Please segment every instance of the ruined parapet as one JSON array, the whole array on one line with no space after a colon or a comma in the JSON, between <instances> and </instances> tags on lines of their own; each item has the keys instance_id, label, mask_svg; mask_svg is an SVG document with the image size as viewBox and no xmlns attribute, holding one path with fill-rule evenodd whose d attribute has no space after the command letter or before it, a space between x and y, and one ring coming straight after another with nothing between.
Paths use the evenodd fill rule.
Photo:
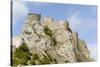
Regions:
<instances>
[{"instance_id":1,"label":"ruined parapet","mask_svg":"<svg viewBox=\"0 0 100 67\"><path fill-rule=\"evenodd\" d=\"M44 18L43 16L42 25L43 26L45 27L43 28L47 27L54 33L58 26L57 22L54 22L56 21L52 19L54 18L47 16L45 16Z\"/></svg>"},{"instance_id":2,"label":"ruined parapet","mask_svg":"<svg viewBox=\"0 0 100 67\"><path fill-rule=\"evenodd\" d=\"M41 14L39 14L29 13L28 16L28 20L27 18L26 23L30 23L31 25L31 23L36 21L40 21L41 17Z\"/></svg>"},{"instance_id":3,"label":"ruined parapet","mask_svg":"<svg viewBox=\"0 0 100 67\"><path fill-rule=\"evenodd\" d=\"M53 22L53 18L48 16L44 17L43 16L43 21L42 25L45 26L46 26Z\"/></svg>"},{"instance_id":4,"label":"ruined parapet","mask_svg":"<svg viewBox=\"0 0 100 67\"><path fill-rule=\"evenodd\" d=\"M72 32L72 31L69 26L69 22L64 20L60 20L59 23L59 28L62 29L69 31L71 34Z\"/></svg>"},{"instance_id":5,"label":"ruined parapet","mask_svg":"<svg viewBox=\"0 0 100 67\"><path fill-rule=\"evenodd\" d=\"M29 31L33 31L32 30L31 28L34 23L40 24L39 23L41 18L41 14L39 14L29 13L26 21L25 22L24 26L23 27L22 32L25 32L25 30ZM30 29L29 30L29 28L30 28Z\"/></svg>"},{"instance_id":6,"label":"ruined parapet","mask_svg":"<svg viewBox=\"0 0 100 67\"><path fill-rule=\"evenodd\" d=\"M28 15L28 19L37 20L39 21L41 19L41 15L39 14L29 13Z\"/></svg>"},{"instance_id":7,"label":"ruined parapet","mask_svg":"<svg viewBox=\"0 0 100 67\"><path fill-rule=\"evenodd\" d=\"M67 21L61 20L60 19L59 24L60 29L65 29L65 30L69 28L69 23Z\"/></svg>"}]
</instances>

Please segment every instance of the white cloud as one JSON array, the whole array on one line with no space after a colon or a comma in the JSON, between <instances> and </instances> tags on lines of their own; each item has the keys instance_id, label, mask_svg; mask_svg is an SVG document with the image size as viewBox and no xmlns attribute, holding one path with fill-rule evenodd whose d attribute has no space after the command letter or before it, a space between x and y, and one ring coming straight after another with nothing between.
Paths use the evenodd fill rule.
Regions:
<instances>
[{"instance_id":1,"label":"white cloud","mask_svg":"<svg viewBox=\"0 0 100 67\"><path fill-rule=\"evenodd\" d=\"M90 51L91 56L97 61L97 51L98 47L97 49L97 44L87 44L88 48Z\"/></svg>"},{"instance_id":2,"label":"white cloud","mask_svg":"<svg viewBox=\"0 0 100 67\"><path fill-rule=\"evenodd\" d=\"M79 29L77 28L81 25L81 21L79 17L78 18L79 12L78 11L76 12L71 16L67 19L69 21L70 25L71 28L72 26L72 29Z\"/></svg>"},{"instance_id":3,"label":"white cloud","mask_svg":"<svg viewBox=\"0 0 100 67\"><path fill-rule=\"evenodd\" d=\"M14 22L13 23L15 26L16 22L17 21L21 19L19 18L24 18L28 13L29 12L26 6L25 7L25 2L14 0L13 3L13 16Z\"/></svg>"},{"instance_id":4,"label":"white cloud","mask_svg":"<svg viewBox=\"0 0 100 67\"><path fill-rule=\"evenodd\" d=\"M92 30L95 26L96 28L96 19L94 19L90 16L91 17L82 17L80 12L79 11L75 11L77 12L73 12L75 13L73 14L69 17L68 17L67 21L68 20L70 24L70 26L72 29L73 30L87 30L85 29L89 30Z\"/></svg>"}]
</instances>

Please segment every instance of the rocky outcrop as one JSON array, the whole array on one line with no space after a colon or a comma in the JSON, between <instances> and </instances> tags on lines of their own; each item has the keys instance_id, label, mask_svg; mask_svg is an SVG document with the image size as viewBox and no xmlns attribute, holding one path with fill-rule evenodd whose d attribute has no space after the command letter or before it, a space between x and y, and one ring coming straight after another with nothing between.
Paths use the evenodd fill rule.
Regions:
<instances>
[{"instance_id":1,"label":"rocky outcrop","mask_svg":"<svg viewBox=\"0 0 100 67\"><path fill-rule=\"evenodd\" d=\"M12 65L30 65L45 64L50 64L65 63L82 62L92 61L94 60L90 57L90 53L84 40L82 40L78 38L78 34L77 32L73 32L69 26L69 22L64 20L58 21L54 21L53 18L49 17L43 17L41 20L41 15L39 14L29 14L27 18L26 22L23 27L22 32L21 34L14 38L13 39L12 50L13 48L13 57L12 55L13 59L12 60L13 64ZM15 58L16 53L15 55L16 49L18 50L23 43L26 44L28 49L31 54L29 57L29 59L24 63L23 64L20 62L17 64L16 63L14 64L14 62L18 62L17 61L13 61L17 58L22 59L21 57L17 57L17 55Z\"/></svg>"}]
</instances>

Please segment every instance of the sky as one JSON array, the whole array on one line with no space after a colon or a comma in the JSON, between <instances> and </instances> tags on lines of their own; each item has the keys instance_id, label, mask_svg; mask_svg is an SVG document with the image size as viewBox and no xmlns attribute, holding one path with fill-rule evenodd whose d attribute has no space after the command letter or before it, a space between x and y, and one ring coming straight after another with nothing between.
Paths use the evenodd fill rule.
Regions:
<instances>
[{"instance_id":1,"label":"sky","mask_svg":"<svg viewBox=\"0 0 100 67\"><path fill-rule=\"evenodd\" d=\"M27 17L28 13L37 13L42 15L43 16L50 16L54 18L56 20L67 20L69 22L70 26L70 27L72 30L73 31L78 32L78 34L79 38L85 40L88 45L89 48L92 56L93 58L97 59L97 6L93 5L86 5L72 4L68 4L54 3L38 2L30 1L32 2L28 1L20 1L14 0L13 3L13 12L12 16L13 16L12 20L14 21L12 21L13 27L12 25L13 37L14 37L20 34L22 30L23 26L23 24L24 24Z\"/></svg>"}]
</instances>

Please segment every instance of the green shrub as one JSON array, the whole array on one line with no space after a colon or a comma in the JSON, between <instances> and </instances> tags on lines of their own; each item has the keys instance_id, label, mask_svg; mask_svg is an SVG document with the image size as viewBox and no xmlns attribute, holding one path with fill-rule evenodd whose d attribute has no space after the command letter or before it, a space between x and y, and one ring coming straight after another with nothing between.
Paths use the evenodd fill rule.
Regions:
<instances>
[{"instance_id":1,"label":"green shrub","mask_svg":"<svg viewBox=\"0 0 100 67\"><path fill-rule=\"evenodd\" d=\"M57 43L55 39L55 38L52 37L53 35L52 31L50 30L48 26L44 26L44 33L49 36L50 36L50 37L54 43L55 46Z\"/></svg>"},{"instance_id":2,"label":"green shrub","mask_svg":"<svg viewBox=\"0 0 100 67\"><path fill-rule=\"evenodd\" d=\"M30 64L35 65L38 63L34 62L36 61L40 62L38 64L50 64L50 62L51 62L49 57L45 56L44 54L42 55L43 57L41 60L38 55L39 54L34 53L32 56Z\"/></svg>"},{"instance_id":3,"label":"green shrub","mask_svg":"<svg viewBox=\"0 0 100 67\"><path fill-rule=\"evenodd\" d=\"M20 48L16 48L12 56L12 62L13 66L16 66L20 64L23 65L27 65L27 61L30 60L31 53L30 52L26 44L24 42L23 44L18 47Z\"/></svg>"},{"instance_id":4,"label":"green shrub","mask_svg":"<svg viewBox=\"0 0 100 67\"><path fill-rule=\"evenodd\" d=\"M51 61L50 60L47 56L43 55L43 59L39 61L42 63L40 64L50 64Z\"/></svg>"},{"instance_id":5,"label":"green shrub","mask_svg":"<svg viewBox=\"0 0 100 67\"><path fill-rule=\"evenodd\" d=\"M35 65L37 64L35 62L36 60L39 61L39 57L38 54L34 53L33 55L32 53L32 57L30 63L30 64Z\"/></svg>"},{"instance_id":6,"label":"green shrub","mask_svg":"<svg viewBox=\"0 0 100 67\"><path fill-rule=\"evenodd\" d=\"M52 31L47 27L49 26L44 26L44 32L45 34L50 36L51 38L53 34L52 35Z\"/></svg>"}]
</instances>

